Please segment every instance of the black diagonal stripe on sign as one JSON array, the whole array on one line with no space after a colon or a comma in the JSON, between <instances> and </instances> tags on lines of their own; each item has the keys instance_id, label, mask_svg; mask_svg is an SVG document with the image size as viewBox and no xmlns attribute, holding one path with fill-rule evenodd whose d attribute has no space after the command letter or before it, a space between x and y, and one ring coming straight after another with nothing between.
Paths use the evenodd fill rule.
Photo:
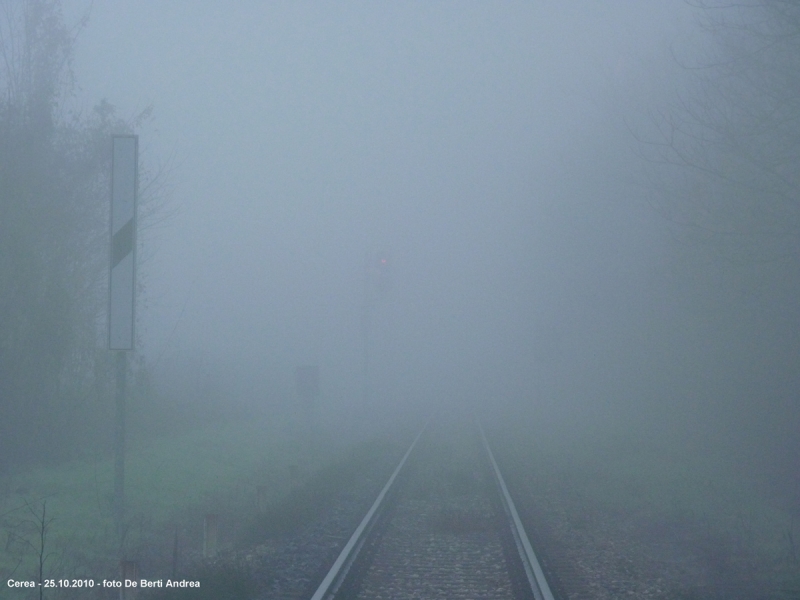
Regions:
<instances>
[{"instance_id":1,"label":"black diagonal stripe on sign","mask_svg":"<svg viewBox=\"0 0 800 600\"><path fill-rule=\"evenodd\" d=\"M112 248L111 267L112 269L118 265L120 261L133 251L133 219L130 219L127 223L120 228L113 236L112 241Z\"/></svg>"}]
</instances>

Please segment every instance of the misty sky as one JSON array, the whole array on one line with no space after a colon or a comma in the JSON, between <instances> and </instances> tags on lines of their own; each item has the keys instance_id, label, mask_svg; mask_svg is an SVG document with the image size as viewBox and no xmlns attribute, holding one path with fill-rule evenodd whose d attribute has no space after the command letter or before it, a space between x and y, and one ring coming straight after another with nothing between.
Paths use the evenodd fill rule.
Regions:
<instances>
[{"instance_id":1,"label":"misty sky","mask_svg":"<svg viewBox=\"0 0 800 600\"><path fill-rule=\"evenodd\" d=\"M624 119L628 111L642 115L662 89L670 89L668 50L692 17L684 2L464 2L330 3L107 1L94 1L89 23L78 39L75 66L79 105L86 110L105 97L127 118L152 103L154 116L139 132L142 165L169 164L169 204L180 212L164 225L144 233L149 259L140 265L147 284L142 350L150 361L198 360L257 375L279 390L289 387L294 364L321 364L326 395L342 398L359 390L364 255L385 248L393 263L394 286L389 298L374 310L374 369L384 396L482 393L502 388L508 380L524 388L538 364L581 363L588 379L608 369L607 347L625 337L629 319L645 320L653 308L652 269L661 260L663 228L643 200ZM73 2L66 20L74 23L87 3Z\"/></svg>"}]
</instances>

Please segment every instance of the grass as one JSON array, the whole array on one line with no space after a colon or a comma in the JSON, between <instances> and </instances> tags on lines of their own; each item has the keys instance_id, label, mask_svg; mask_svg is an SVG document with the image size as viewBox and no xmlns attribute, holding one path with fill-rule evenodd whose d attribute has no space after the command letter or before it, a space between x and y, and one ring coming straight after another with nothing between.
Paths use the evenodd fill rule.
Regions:
<instances>
[{"instance_id":1,"label":"grass","mask_svg":"<svg viewBox=\"0 0 800 600\"><path fill-rule=\"evenodd\" d=\"M784 549L782 537L791 521L791 515L762 490L753 474L742 471L721 448L707 447L701 449L692 443L676 445L654 444L634 437L584 450L578 457L586 478L586 493L606 508L631 514L645 509L676 521L693 521L703 524L710 531L723 532L742 545L750 547L763 554L777 557Z\"/></svg>"},{"instance_id":2,"label":"grass","mask_svg":"<svg viewBox=\"0 0 800 600\"><path fill-rule=\"evenodd\" d=\"M779 588L800 589L800 558L796 545L800 540L799 510L764 485L764 474L756 459L747 464L747 448L697 436L688 436L679 440L642 431L623 430L598 432L568 439L542 441L542 437L520 429L513 439L520 449L514 453L525 458L525 468L543 485L553 485L586 507L585 518L589 519L598 511L613 515L639 530L658 535L659 527L681 529L694 544L696 553L713 568L725 569L744 559Z\"/></svg>"},{"instance_id":3,"label":"grass","mask_svg":"<svg viewBox=\"0 0 800 600\"><path fill-rule=\"evenodd\" d=\"M283 423L248 422L223 423L173 437L145 441L128 449L126 464L126 533L122 553L145 564L170 560L175 532L179 531L182 556L200 551L203 514L219 513L223 525L256 511L256 486L265 490L264 502L278 507L295 489L327 472L322 468L344 455L345 442L319 437L310 437L288 431ZM89 577L100 579L117 576L120 548L111 517L111 492L113 485L113 463L109 456L90 460L78 460L54 467L31 468L14 474L5 486L6 490L0 498L0 527L5 551L0 551L0 579L33 579L36 571L37 525L29 507L38 511L45 502L48 517L52 517L46 541L45 577ZM232 531L220 532L221 544L235 542ZM15 600L26 597L21 592L13 591ZM9 591L3 586L0 597ZM219 573L223 580L231 574Z\"/></svg>"},{"instance_id":4,"label":"grass","mask_svg":"<svg viewBox=\"0 0 800 600\"><path fill-rule=\"evenodd\" d=\"M385 466L392 466L397 451L382 441L372 441L358 446L344 454L338 459L324 466L307 478L302 485L295 486L289 493L268 505L266 510L252 518L245 528L246 534L244 540L251 543L263 539L292 533L321 513L328 504L329 500L352 486L362 474L371 470L377 461L385 457L390 459Z\"/></svg>"}]
</instances>

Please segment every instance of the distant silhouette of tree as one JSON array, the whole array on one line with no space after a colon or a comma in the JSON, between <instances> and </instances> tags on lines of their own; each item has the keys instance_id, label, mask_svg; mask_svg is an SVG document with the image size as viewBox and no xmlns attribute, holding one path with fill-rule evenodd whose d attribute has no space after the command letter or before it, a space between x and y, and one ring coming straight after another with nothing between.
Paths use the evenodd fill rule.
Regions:
<instances>
[{"instance_id":1,"label":"distant silhouette of tree","mask_svg":"<svg viewBox=\"0 0 800 600\"><path fill-rule=\"evenodd\" d=\"M679 236L707 243L724 256L737 261L796 260L800 249L800 3L793 0L746 0L742 2L697 2L699 23L711 44L698 55L684 57L676 50L676 58L689 79L688 92L682 93L652 120L656 131L639 135L643 152L650 162L648 170L658 197L656 204L660 212L678 226Z\"/></svg>"},{"instance_id":2,"label":"distant silhouette of tree","mask_svg":"<svg viewBox=\"0 0 800 600\"><path fill-rule=\"evenodd\" d=\"M103 101L88 116L68 109L73 90L72 61L76 32L66 26L57 0L0 1L0 455L6 459L62 457L88 439L93 439L107 415L107 358L103 349L108 251L108 211L111 134L131 131L137 124L118 119L112 106Z\"/></svg>"}]
</instances>

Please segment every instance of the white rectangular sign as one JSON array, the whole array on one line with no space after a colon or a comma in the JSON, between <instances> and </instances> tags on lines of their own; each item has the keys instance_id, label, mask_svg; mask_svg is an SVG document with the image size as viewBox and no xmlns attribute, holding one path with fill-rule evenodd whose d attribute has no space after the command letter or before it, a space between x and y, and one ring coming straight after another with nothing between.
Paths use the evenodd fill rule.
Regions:
<instances>
[{"instance_id":1,"label":"white rectangular sign","mask_svg":"<svg viewBox=\"0 0 800 600\"><path fill-rule=\"evenodd\" d=\"M111 227L109 293L109 350L132 350L134 346L134 320L136 223L136 208L138 165L138 136L128 135L113 135L112 139L111 218Z\"/></svg>"}]
</instances>

